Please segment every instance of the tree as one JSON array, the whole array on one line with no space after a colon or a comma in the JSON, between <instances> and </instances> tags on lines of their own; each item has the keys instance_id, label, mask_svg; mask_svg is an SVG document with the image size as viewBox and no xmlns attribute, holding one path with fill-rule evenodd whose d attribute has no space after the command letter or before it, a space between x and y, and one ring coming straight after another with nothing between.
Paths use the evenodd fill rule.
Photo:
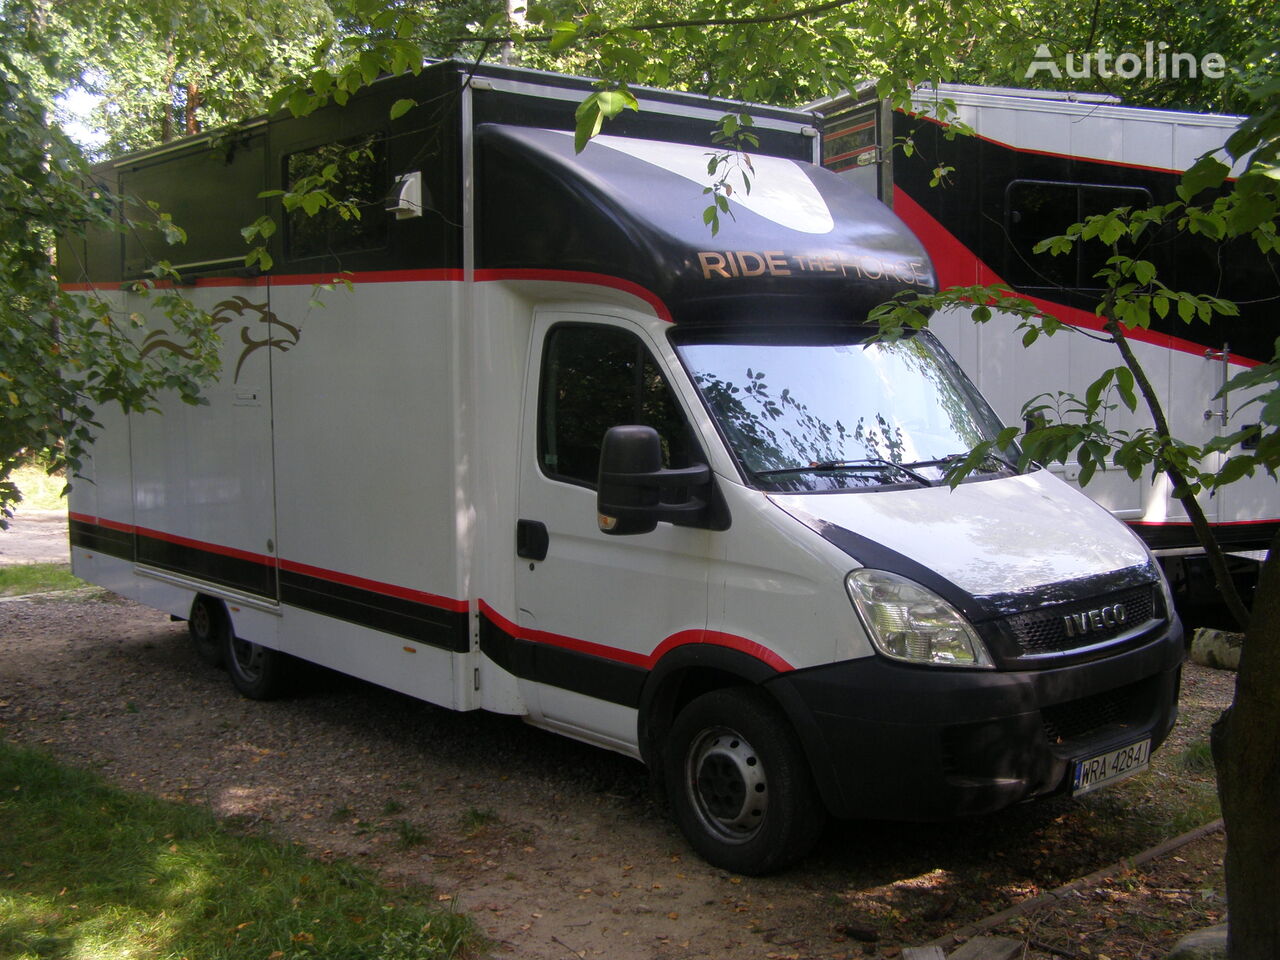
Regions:
<instances>
[{"instance_id":1,"label":"tree","mask_svg":"<svg viewBox=\"0 0 1280 960\"><path fill-rule=\"evenodd\" d=\"M1191 6L1171 0L1110 0L1106 4L1098 0L1034 0L1025 7L1023 16L1007 24L1003 33L974 38L974 45L957 68L955 78L959 82L1119 94L1129 104L1220 112L1243 112L1251 108L1247 88L1263 82L1273 66L1257 39L1280 34L1280 8L1267 0L1242 0L1238 2L1200 1ZM1166 60L1166 70L1129 78L1105 76L1093 68L1088 77L1055 76L1044 70L1027 73L1032 53L1043 43L1053 59L1060 63L1071 53L1078 68L1086 55L1106 50L1113 56L1132 50L1145 58L1147 42L1153 44L1153 53L1193 52L1198 56L1219 52L1230 69L1230 82L1209 82L1197 71L1194 75L1184 66L1175 74Z\"/></svg>"},{"instance_id":2,"label":"tree","mask_svg":"<svg viewBox=\"0 0 1280 960\"><path fill-rule=\"evenodd\" d=\"M61 291L49 252L55 236L82 235L89 227L120 229L113 212L120 199L98 191L77 147L49 122L34 79L24 65L46 53L32 43L0 44L0 410L0 527L4 527L20 495L9 476L26 457L39 456L50 469L76 469L92 434L95 408L116 401L128 410L147 410L158 391L175 390L188 402L198 402L200 385L217 372L212 329L186 300L161 284L163 268L143 288L167 316L175 332L191 341L190 358L158 353L143 357L130 334L141 319L120 315L106 296ZM133 224L138 229L158 229L170 240L180 239L181 231L157 211L152 222Z\"/></svg>"},{"instance_id":3,"label":"tree","mask_svg":"<svg viewBox=\"0 0 1280 960\"><path fill-rule=\"evenodd\" d=\"M511 19L505 4L475 0L466 6L393 4L356 0L334 13L337 32L297 64L273 102L303 114L332 99L341 102L383 73L420 69L425 55L516 56L531 65L570 69L602 78L578 112L580 143L620 112L638 106L630 87L647 82L751 100L791 103L877 76L882 92L905 104L913 82L999 77L1018 84L1037 43L1083 54L1096 43L1120 48L1138 45L1155 17L1149 4L1070 0L1067 7L1042 1L969 5L937 0L819 0L776 6L749 0L699 0L679 6L636 0L570 6L561 0L529 5L523 25ZM41 102L52 84L15 55L2 60L8 102L22 105L0 145L25 159L22 174L0 186L5 210L3 249L5 375L10 385L0 477L6 478L14 450L64 446L69 463L91 428L91 405L109 398L143 407L153 390L177 386L196 399L191 373L208 373L210 367L156 369L139 360L119 322L100 301L81 304L58 292L44 252L50 230L75 230L104 219L102 199L83 187L84 166L46 121ZM1254 612L1236 704L1222 725L1219 746L1224 807L1234 838L1228 860L1235 957L1278 955L1273 914L1240 885L1263 861L1249 850L1250 836L1261 836L1264 857L1277 852L1256 812L1275 808L1276 718L1274 656L1280 613L1265 603ZM1216 47L1242 73L1264 79L1252 118L1231 149L1252 154L1255 168L1220 202L1192 204L1193 193L1157 216L1212 237L1238 232L1274 244L1276 162L1275 47L1252 52L1250 31L1274 37L1276 9L1258 0L1202 0L1196 11L1172 7L1179 45ZM1231 471L1275 468L1280 401L1274 388L1280 359L1255 375L1267 392L1262 408L1266 431L1252 461L1231 460L1217 475L1199 469L1197 455L1158 426L1112 445L1099 412L1104 391L1114 385L1127 405L1136 406L1139 379L1127 357L1080 400L1087 429L1077 433L1086 465L1110 458L1126 469L1145 464L1180 471L1185 488L1231 482ZM1156 284L1145 260L1116 249L1108 320L1119 347L1126 325L1141 323L1144 311L1230 309ZM178 111L200 123L211 102L214 73L192 66L180 78L176 70L165 75L158 134L154 116L136 141L120 137L115 146L136 145L174 132ZM1109 236L1139 238L1155 221L1124 210L1058 240L1059 246ZM1141 94L1153 102L1220 108L1245 101L1206 96L1202 89L1151 84ZM155 65L190 39L184 22L166 34L159 4L150 23L158 31L145 56ZM50 356L59 353L86 372L66 396L40 378ZM1052 424L1023 437L1027 451L1058 449L1081 424ZM10 27L24 14L29 37L49 9L16 6L2 9ZM254 37L260 10L245 8L227 22ZM1054 333L1053 320L1027 315L1029 336ZM1206 167L1192 172L1188 188L1206 185L1224 172ZM721 128L732 141L741 120L729 116ZM253 46L228 43L225 49L252 58ZM980 305L1003 292L967 291ZM246 72L246 85L277 75ZM46 411L63 407L72 413L57 422ZM1259 882L1253 894L1267 895L1271 883ZM180 298L173 297L174 316L184 317ZM1268 561L1265 583L1279 577ZM210 14L233 10L224 0ZM175 111L168 132L164 109ZM69 76L52 68L45 77Z\"/></svg>"},{"instance_id":4,"label":"tree","mask_svg":"<svg viewBox=\"0 0 1280 960\"><path fill-rule=\"evenodd\" d=\"M47 52L30 64L33 74L44 73L41 84L47 101L71 88L97 97L93 118L97 129L105 138L103 152L112 155L197 132L263 111L271 89L310 56L313 47L337 27L338 17L325 0L249 4L226 0L215 7L181 0L150 0L144 3L31 0L12 7L9 29L26 35Z\"/></svg>"}]
</instances>

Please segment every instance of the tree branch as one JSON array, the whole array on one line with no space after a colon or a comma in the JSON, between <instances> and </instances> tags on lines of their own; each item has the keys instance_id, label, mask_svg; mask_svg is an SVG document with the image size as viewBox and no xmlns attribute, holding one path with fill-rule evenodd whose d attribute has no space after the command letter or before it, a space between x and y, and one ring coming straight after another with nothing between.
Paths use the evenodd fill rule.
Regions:
<instances>
[{"instance_id":1,"label":"tree branch","mask_svg":"<svg viewBox=\"0 0 1280 960\"><path fill-rule=\"evenodd\" d=\"M1171 460L1168 455L1172 447L1172 436L1163 409L1147 376L1133 352L1121 325L1113 316L1115 290L1113 286L1108 292L1104 308L1105 319L1104 328L1112 337L1141 392L1155 426L1159 446L1157 452L1163 471L1173 484L1176 497L1186 511L1198 540L1205 552L1220 592L1233 617L1243 629L1247 629L1250 619L1249 611L1236 590L1221 548L1216 539L1200 504L1193 495L1187 492L1188 483L1183 473Z\"/></svg>"},{"instance_id":2,"label":"tree branch","mask_svg":"<svg viewBox=\"0 0 1280 960\"><path fill-rule=\"evenodd\" d=\"M612 29L652 32L688 27L759 25L804 19L839 8L855 5L856 0L828 0L828 2L800 8L783 13L740 17L719 17L647 22L626 24ZM447 38L448 43L505 43L517 38L530 42L544 43L552 40L553 34L522 34L507 33L494 35L476 35ZM582 33L581 38L596 38L610 31L605 30Z\"/></svg>"}]
</instances>

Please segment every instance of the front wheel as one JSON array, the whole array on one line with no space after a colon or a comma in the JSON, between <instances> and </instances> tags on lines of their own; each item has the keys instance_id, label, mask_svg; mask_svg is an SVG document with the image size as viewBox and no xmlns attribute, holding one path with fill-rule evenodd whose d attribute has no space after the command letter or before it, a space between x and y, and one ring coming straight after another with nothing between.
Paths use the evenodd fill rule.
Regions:
<instances>
[{"instance_id":1,"label":"front wheel","mask_svg":"<svg viewBox=\"0 0 1280 960\"><path fill-rule=\"evenodd\" d=\"M690 702L675 720L664 762L676 820L691 845L712 865L747 875L763 875L798 861L810 851L821 833L826 817L799 741L784 714L767 695L755 688L743 687L712 691Z\"/></svg>"}]
</instances>

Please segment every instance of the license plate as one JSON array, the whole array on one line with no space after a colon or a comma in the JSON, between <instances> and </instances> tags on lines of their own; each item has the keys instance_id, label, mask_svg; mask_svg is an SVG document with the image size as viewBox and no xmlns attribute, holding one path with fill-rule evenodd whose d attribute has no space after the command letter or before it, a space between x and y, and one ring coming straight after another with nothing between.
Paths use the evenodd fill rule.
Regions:
<instances>
[{"instance_id":1,"label":"license plate","mask_svg":"<svg viewBox=\"0 0 1280 960\"><path fill-rule=\"evenodd\" d=\"M1151 742L1147 739L1075 763L1074 769L1072 795L1078 796L1102 786L1125 778L1146 769L1150 758Z\"/></svg>"}]
</instances>

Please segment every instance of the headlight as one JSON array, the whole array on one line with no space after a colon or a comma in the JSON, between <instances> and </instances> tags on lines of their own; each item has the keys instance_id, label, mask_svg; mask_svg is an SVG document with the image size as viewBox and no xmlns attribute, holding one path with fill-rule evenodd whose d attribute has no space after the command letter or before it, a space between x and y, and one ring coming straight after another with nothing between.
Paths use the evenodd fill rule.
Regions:
<instances>
[{"instance_id":1,"label":"headlight","mask_svg":"<svg viewBox=\"0 0 1280 960\"><path fill-rule=\"evenodd\" d=\"M993 668L993 664L983 644L965 618L949 603L930 590L897 574L871 569L852 571L846 578L847 587L861 621L879 652L892 659L909 663L943 666Z\"/></svg>"}]
</instances>

